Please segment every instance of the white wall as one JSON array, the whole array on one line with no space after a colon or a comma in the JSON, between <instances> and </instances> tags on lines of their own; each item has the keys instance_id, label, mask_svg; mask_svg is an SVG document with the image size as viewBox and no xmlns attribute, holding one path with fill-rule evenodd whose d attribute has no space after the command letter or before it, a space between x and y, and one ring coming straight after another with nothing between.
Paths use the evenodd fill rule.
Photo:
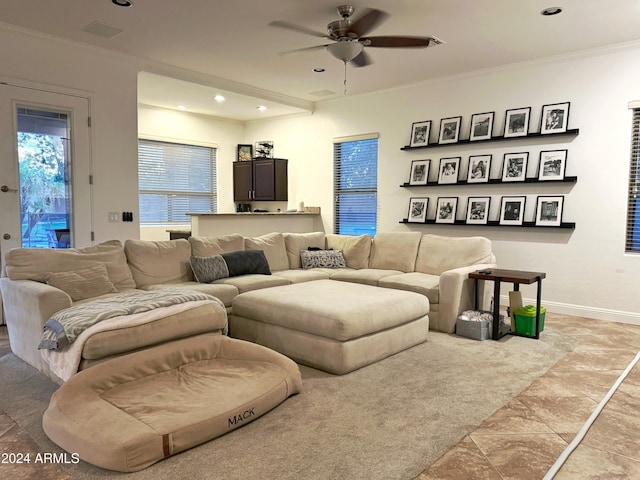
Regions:
<instances>
[{"instance_id":1,"label":"white wall","mask_svg":"<svg viewBox=\"0 0 640 480\"><path fill-rule=\"evenodd\" d=\"M47 90L62 93L75 93L89 98L92 121L92 156L91 161L94 181L93 192L93 228L96 242L113 239L139 238L138 222L108 224L108 212L138 211L137 178L137 127L136 123L137 93L137 66L135 62L125 57L87 48L58 39L24 32L18 29L0 26L0 63L2 78L10 78L14 84L35 84ZM76 200L87 202L91 199Z\"/></svg>"},{"instance_id":2,"label":"white wall","mask_svg":"<svg viewBox=\"0 0 640 480\"><path fill-rule=\"evenodd\" d=\"M640 256L624 254L631 120L628 102L640 98L640 45L636 44L432 81L408 88L320 103L312 116L261 122L248 125L245 138L246 143L261 139L273 139L279 157L289 158L290 174L295 180L290 193L307 204L321 206L327 232L332 228L332 138L379 131L379 208L378 231L401 231L409 229L452 236L483 235L492 239L499 265L504 268L546 272L547 278L543 283L543 303L552 311L631 322L640 324ZM503 153L529 151L529 176L535 176L540 150L568 148L567 175L578 175L576 185L494 185L466 187L399 188L408 179L411 159L431 158L433 167L442 157L461 156L464 170L470 154L493 154L492 177L499 176ZM527 195L526 221L533 218L537 195L560 194L566 195L564 221L577 223L575 231L534 229L510 227L408 226L397 223L407 215L408 197L425 195L431 198L430 218L437 196L460 196L458 218L464 218L467 196L492 195L491 219L497 219L500 197L512 194ZM400 151L401 147L408 144L412 121L433 120L432 141L436 140L440 118L462 115L462 138L467 138L471 114L495 110L494 135L502 135L506 109L532 106L531 131L538 131L542 105L571 101L569 128L580 128L580 136L560 139L533 139L408 151ZM526 286L521 289L527 300L535 299L534 287Z\"/></svg>"},{"instance_id":3,"label":"white wall","mask_svg":"<svg viewBox=\"0 0 640 480\"><path fill-rule=\"evenodd\" d=\"M149 137L169 141L204 143L217 147L218 207L218 212L235 212L235 206L233 201L232 164L236 156L237 144L243 143L244 125L239 122L183 112L140 105L138 109L138 127L140 137ZM141 226L140 238L146 240L164 240L169 238L168 228L175 229L182 228L178 225L169 226ZM186 231L190 228L188 224L182 226Z\"/></svg>"}]
</instances>

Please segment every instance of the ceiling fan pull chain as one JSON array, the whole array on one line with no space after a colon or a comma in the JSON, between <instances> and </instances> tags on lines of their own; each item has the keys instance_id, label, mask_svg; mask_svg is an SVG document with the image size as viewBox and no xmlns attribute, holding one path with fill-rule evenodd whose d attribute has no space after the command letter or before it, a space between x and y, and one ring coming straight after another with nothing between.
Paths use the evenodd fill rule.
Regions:
<instances>
[{"instance_id":1,"label":"ceiling fan pull chain","mask_svg":"<svg viewBox=\"0 0 640 480\"><path fill-rule=\"evenodd\" d=\"M343 61L344 65L344 94L346 97L347 93L347 62L345 61Z\"/></svg>"}]
</instances>

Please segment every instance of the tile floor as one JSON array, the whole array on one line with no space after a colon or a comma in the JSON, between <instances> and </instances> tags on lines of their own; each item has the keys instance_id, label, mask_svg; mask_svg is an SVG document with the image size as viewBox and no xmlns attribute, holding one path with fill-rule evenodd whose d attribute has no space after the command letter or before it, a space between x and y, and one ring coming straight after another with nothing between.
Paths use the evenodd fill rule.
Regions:
<instances>
[{"instance_id":1,"label":"tile floor","mask_svg":"<svg viewBox=\"0 0 640 480\"><path fill-rule=\"evenodd\" d=\"M640 327L548 313L545 325L577 337L581 342L573 351L456 445L414 480L507 480L527 480L542 479L640 349ZM611 478L626 479L640 479L640 362L608 403L581 443L558 473L556 480L577 479L582 480ZM38 453L37 444L8 416L0 410L0 452L30 452L33 456ZM44 480L65 480L70 478L58 464L31 464L28 469L20 468L21 478L36 478ZM0 356L10 352L6 327L0 326Z\"/></svg>"},{"instance_id":2,"label":"tile floor","mask_svg":"<svg viewBox=\"0 0 640 480\"><path fill-rule=\"evenodd\" d=\"M414 480L507 480L529 480L542 479L584 424L615 382L640 350L640 327L548 313L545 324L580 339L579 345L563 359L451 449ZM623 479L640 479L640 366L639 362L604 408L578 447L556 475L556 480Z\"/></svg>"}]
</instances>

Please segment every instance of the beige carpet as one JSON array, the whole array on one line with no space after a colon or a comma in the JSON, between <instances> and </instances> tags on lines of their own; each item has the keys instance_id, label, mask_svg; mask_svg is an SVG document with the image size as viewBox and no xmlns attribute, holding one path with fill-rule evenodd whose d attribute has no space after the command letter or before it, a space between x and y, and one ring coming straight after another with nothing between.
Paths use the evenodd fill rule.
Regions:
<instances>
[{"instance_id":1,"label":"beige carpet","mask_svg":"<svg viewBox=\"0 0 640 480\"><path fill-rule=\"evenodd\" d=\"M509 400L519 393L574 348L576 340L548 327L538 341L519 337L506 337L499 342L489 341L480 342L435 332L430 333L428 342L367 367L343 376L335 376L302 366L304 390L268 414L232 433L161 462L141 472L127 475L127 479L181 478L238 480L257 479L400 479L412 479ZM11 354L0 357L0 382L3 386L0 407L35 441L42 452L61 452L42 432L41 416L56 385ZM120 475L82 463L75 465L62 465L62 469L73 479L95 479Z\"/></svg>"}]
</instances>

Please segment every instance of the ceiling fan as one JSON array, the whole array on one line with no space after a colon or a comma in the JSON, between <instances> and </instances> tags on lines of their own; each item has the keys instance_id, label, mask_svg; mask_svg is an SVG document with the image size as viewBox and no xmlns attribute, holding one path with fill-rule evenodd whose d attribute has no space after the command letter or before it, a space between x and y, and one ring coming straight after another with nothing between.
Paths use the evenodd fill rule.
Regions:
<instances>
[{"instance_id":1,"label":"ceiling fan","mask_svg":"<svg viewBox=\"0 0 640 480\"><path fill-rule=\"evenodd\" d=\"M335 57L344 62L349 62L356 67L363 67L373 63L365 51L365 47L396 48L424 48L445 43L434 36L364 36L388 18L389 14L377 9L368 8L356 19L351 19L355 9L350 5L337 6L337 12L343 19L330 22L327 26L327 33L323 33L284 21L273 21L269 25L288 29L330 40L332 43L293 50L282 53L286 54L317 50L325 48Z\"/></svg>"}]
</instances>

